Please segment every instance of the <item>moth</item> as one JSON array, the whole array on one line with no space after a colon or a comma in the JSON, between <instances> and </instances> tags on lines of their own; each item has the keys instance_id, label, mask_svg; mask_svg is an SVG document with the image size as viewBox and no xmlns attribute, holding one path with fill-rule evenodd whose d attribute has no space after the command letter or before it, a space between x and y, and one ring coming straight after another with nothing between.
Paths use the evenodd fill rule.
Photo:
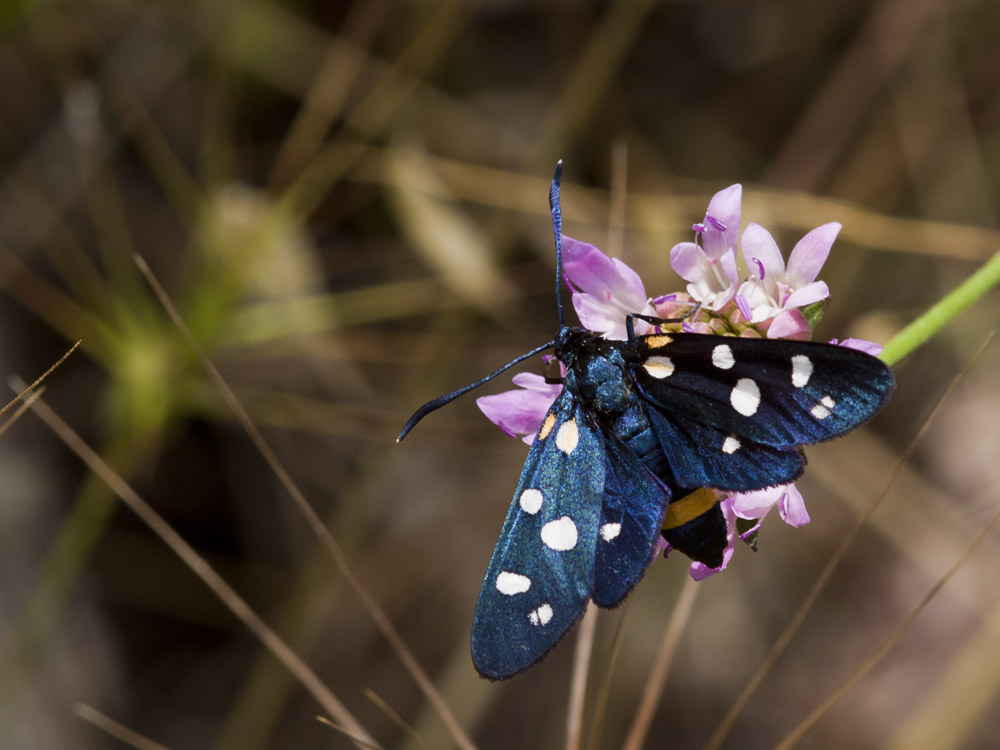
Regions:
<instances>
[{"instance_id":1,"label":"moth","mask_svg":"<svg viewBox=\"0 0 1000 750\"><path fill-rule=\"evenodd\" d=\"M895 385L891 370L877 358L856 350L817 342L736 337L665 331L657 327L680 321L635 314L626 316L627 340L606 340L583 328L566 326L562 304L561 161L551 182L550 201L556 248L558 329L554 338L483 378L419 407L396 439L401 441L423 417L530 357L551 348L566 370L562 388L534 438L483 582L472 627L472 658L479 673L490 679L506 679L535 664L557 644L581 616L590 600L602 607L615 607L632 591L653 559L661 533L672 547L712 568L722 564L727 528L714 490L747 491L788 483L800 476L805 466L800 447L841 436L874 416L886 403ZM652 334L635 335L635 318L653 324Z\"/></svg>"}]
</instances>

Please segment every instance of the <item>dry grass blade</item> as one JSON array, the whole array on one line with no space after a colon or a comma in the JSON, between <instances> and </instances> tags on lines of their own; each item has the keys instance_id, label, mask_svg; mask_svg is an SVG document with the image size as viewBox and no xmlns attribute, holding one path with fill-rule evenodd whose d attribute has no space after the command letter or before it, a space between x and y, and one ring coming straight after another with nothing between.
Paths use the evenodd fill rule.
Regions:
<instances>
[{"instance_id":1,"label":"dry grass blade","mask_svg":"<svg viewBox=\"0 0 1000 750\"><path fill-rule=\"evenodd\" d=\"M570 686L570 694L566 722L566 750L580 750L583 731L583 719L587 688L587 683L596 629L597 609L592 603L588 603L586 611L578 628Z\"/></svg>"},{"instance_id":2,"label":"dry grass blade","mask_svg":"<svg viewBox=\"0 0 1000 750\"><path fill-rule=\"evenodd\" d=\"M169 750L167 747L149 739L111 719L87 704L78 703L73 706L74 713L82 719L92 724L108 734L138 750Z\"/></svg>"},{"instance_id":3,"label":"dry grass blade","mask_svg":"<svg viewBox=\"0 0 1000 750\"><path fill-rule=\"evenodd\" d=\"M639 750L644 744L663 691L677 645L690 617L699 588L696 581L689 577L686 581L666 628L661 646L644 688L641 700L623 746L624 750Z\"/></svg>"},{"instance_id":4,"label":"dry grass blade","mask_svg":"<svg viewBox=\"0 0 1000 750\"><path fill-rule=\"evenodd\" d=\"M869 112L881 89L906 60L924 25L932 19L936 0L884 0L872 4L867 21L802 116L770 167L768 182L780 184L795 181L801 186L811 189L821 182L845 148L859 121ZM872 57L880 61L878 65L871 65ZM895 32L891 35L886 33L890 28Z\"/></svg>"},{"instance_id":5,"label":"dry grass blade","mask_svg":"<svg viewBox=\"0 0 1000 750\"><path fill-rule=\"evenodd\" d=\"M250 607L226 581L143 499L88 446L66 423L39 398L30 407L147 526L205 583L220 600L300 682L322 707L349 729L352 735L378 746L372 737L308 666Z\"/></svg>"},{"instance_id":6,"label":"dry grass blade","mask_svg":"<svg viewBox=\"0 0 1000 750\"><path fill-rule=\"evenodd\" d=\"M621 608L622 612L612 641L611 650L604 672L604 676L599 685L592 713L592 719L586 749L594 750L600 746L600 736L609 701L614 670L622 646L626 617L631 600L627 600Z\"/></svg>"},{"instance_id":7,"label":"dry grass blade","mask_svg":"<svg viewBox=\"0 0 1000 750\"><path fill-rule=\"evenodd\" d=\"M705 750L718 750L752 695L783 653L803 622L855 539L885 498L920 441L934 422L944 405L965 375L980 358L992 340L994 334L991 333L966 365L952 380L893 467L883 488L863 513L859 515L853 527L843 538L840 544L818 576L811 590L785 629L779 636L761 664L705 745Z\"/></svg>"},{"instance_id":8,"label":"dry grass blade","mask_svg":"<svg viewBox=\"0 0 1000 750\"><path fill-rule=\"evenodd\" d=\"M386 613L364 586L350 565L344 552L274 453L217 369L196 341L166 293L142 258L135 255L135 260L167 312L199 359L233 413L306 520L310 528L324 546L384 637L389 643L428 701L448 728L455 742L465 750L473 750L475 746L463 729L390 620Z\"/></svg>"},{"instance_id":9,"label":"dry grass blade","mask_svg":"<svg viewBox=\"0 0 1000 750\"><path fill-rule=\"evenodd\" d=\"M386 702L376 693L370 689L366 689L365 694L392 722L406 734L415 745L423 750L427 750L427 745L416 731Z\"/></svg>"},{"instance_id":10,"label":"dry grass blade","mask_svg":"<svg viewBox=\"0 0 1000 750\"><path fill-rule=\"evenodd\" d=\"M515 296L514 290L497 265L488 237L462 213L456 210L452 201L433 197L447 192L423 155L415 149L399 148L388 152L386 160L386 170L390 180L391 195L402 228L415 250L465 302L486 315L496 316L498 306Z\"/></svg>"},{"instance_id":11,"label":"dry grass blade","mask_svg":"<svg viewBox=\"0 0 1000 750\"><path fill-rule=\"evenodd\" d=\"M23 414L30 408L31 404L45 392L44 386L33 391L34 386L27 389L6 407L4 407L3 411L21 400L21 404L10 417L0 427L0 436L6 433Z\"/></svg>"},{"instance_id":12,"label":"dry grass blade","mask_svg":"<svg viewBox=\"0 0 1000 750\"><path fill-rule=\"evenodd\" d=\"M83 341L79 340L38 378L30 385L26 387L14 398L0 410L0 415L3 414L33 391L79 347ZM23 408L18 410L12 418L0 428L0 434L6 431L10 424L23 412Z\"/></svg>"},{"instance_id":13,"label":"dry grass blade","mask_svg":"<svg viewBox=\"0 0 1000 750\"><path fill-rule=\"evenodd\" d=\"M348 737L353 742L360 747L365 748L378 748L381 746L364 741L357 737L343 727L323 716L316 716L317 720L321 723Z\"/></svg>"},{"instance_id":14,"label":"dry grass blade","mask_svg":"<svg viewBox=\"0 0 1000 750\"><path fill-rule=\"evenodd\" d=\"M368 48L382 26L394 0L378 0L374 2L356 4L351 8L340 35L334 39L321 66L303 99L302 104L274 160L268 182L271 186L280 187L320 147L323 137L341 111L352 86L362 79L362 74L368 61L363 51Z\"/></svg>"},{"instance_id":15,"label":"dry grass blade","mask_svg":"<svg viewBox=\"0 0 1000 750\"><path fill-rule=\"evenodd\" d=\"M787 750L795 746L842 698L846 696L869 671L879 662L907 631L915 620L948 582L965 564L977 548L993 533L1000 523L1000 512L999 510L966 548L958 559L934 584L921 600L893 630L865 661L818 707L787 735L785 739L776 746L776 750Z\"/></svg>"},{"instance_id":16,"label":"dry grass blade","mask_svg":"<svg viewBox=\"0 0 1000 750\"><path fill-rule=\"evenodd\" d=\"M893 733L883 745L884 750L907 750L924 747L939 750L953 750L973 746L982 726L994 716L996 711L997 681L1000 676L1000 651L995 647L1000 638L1000 606L995 604L975 633L961 642L957 655L951 658L945 668L937 672L918 702L913 705L904 719L896 724Z\"/></svg>"}]
</instances>

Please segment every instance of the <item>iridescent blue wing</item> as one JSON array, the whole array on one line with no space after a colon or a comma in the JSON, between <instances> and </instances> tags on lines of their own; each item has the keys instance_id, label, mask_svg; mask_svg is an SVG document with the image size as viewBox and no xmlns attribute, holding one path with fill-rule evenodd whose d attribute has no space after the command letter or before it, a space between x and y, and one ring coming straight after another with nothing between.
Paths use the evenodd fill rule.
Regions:
<instances>
[{"instance_id":1,"label":"iridescent blue wing","mask_svg":"<svg viewBox=\"0 0 1000 750\"><path fill-rule=\"evenodd\" d=\"M802 474L805 462L796 448L779 448L739 438L733 432L702 424L674 413L667 415L657 407L651 406L649 410L653 430L668 460L674 483L679 487L690 488L707 486L732 491L744 491L792 481Z\"/></svg>"},{"instance_id":2,"label":"iridescent blue wing","mask_svg":"<svg viewBox=\"0 0 1000 750\"><path fill-rule=\"evenodd\" d=\"M886 403L895 383L890 369L879 360L857 350L817 342L728 337L688 333L640 337L628 353L630 368L646 399L668 415L677 415L763 445L785 448L827 440L842 435L872 417Z\"/></svg>"},{"instance_id":3,"label":"iridescent blue wing","mask_svg":"<svg viewBox=\"0 0 1000 750\"><path fill-rule=\"evenodd\" d=\"M852 349L815 342L727 337L688 333L642 336L622 346L638 390L650 406L651 420L678 484L685 487L710 486L733 490L753 489L788 482L801 472L802 462L795 450L798 446L823 441L842 435L871 418L885 404L895 384L890 368L876 358Z\"/></svg>"},{"instance_id":4,"label":"iridescent blue wing","mask_svg":"<svg viewBox=\"0 0 1000 750\"><path fill-rule=\"evenodd\" d=\"M613 435L605 435L605 445L607 450L606 469L594 574L593 598L596 604L606 607L615 606L624 599L641 578L653 558L665 511L671 497L671 491L632 451Z\"/></svg>"},{"instance_id":5,"label":"iridescent blue wing","mask_svg":"<svg viewBox=\"0 0 1000 750\"><path fill-rule=\"evenodd\" d=\"M531 448L482 586L472 629L472 655L475 666L483 676L493 679L508 678L534 664L556 645L581 616L591 594L606 468L604 439L573 395L565 389L553 404Z\"/></svg>"}]
</instances>

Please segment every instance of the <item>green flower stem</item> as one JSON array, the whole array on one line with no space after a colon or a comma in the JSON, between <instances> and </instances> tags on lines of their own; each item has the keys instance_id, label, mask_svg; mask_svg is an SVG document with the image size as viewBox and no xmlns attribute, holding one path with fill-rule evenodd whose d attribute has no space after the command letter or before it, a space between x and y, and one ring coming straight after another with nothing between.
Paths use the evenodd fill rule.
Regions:
<instances>
[{"instance_id":1,"label":"green flower stem","mask_svg":"<svg viewBox=\"0 0 1000 750\"><path fill-rule=\"evenodd\" d=\"M958 287L898 333L885 347L880 358L889 365L894 365L928 340L943 327L1000 283L1000 250L994 256Z\"/></svg>"}]
</instances>

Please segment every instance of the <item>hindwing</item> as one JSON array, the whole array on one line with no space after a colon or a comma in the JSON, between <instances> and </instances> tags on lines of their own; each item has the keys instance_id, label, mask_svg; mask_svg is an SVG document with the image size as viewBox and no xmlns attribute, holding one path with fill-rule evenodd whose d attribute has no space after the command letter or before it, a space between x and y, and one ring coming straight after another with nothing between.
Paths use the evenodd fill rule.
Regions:
<instances>
[{"instance_id":1,"label":"hindwing","mask_svg":"<svg viewBox=\"0 0 1000 750\"><path fill-rule=\"evenodd\" d=\"M615 606L624 599L641 578L653 558L665 511L671 497L671 490L626 446L615 435L605 434L606 466L599 532L596 547L593 598L596 604L605 607Z\"/></svg>"}]
</instances>

